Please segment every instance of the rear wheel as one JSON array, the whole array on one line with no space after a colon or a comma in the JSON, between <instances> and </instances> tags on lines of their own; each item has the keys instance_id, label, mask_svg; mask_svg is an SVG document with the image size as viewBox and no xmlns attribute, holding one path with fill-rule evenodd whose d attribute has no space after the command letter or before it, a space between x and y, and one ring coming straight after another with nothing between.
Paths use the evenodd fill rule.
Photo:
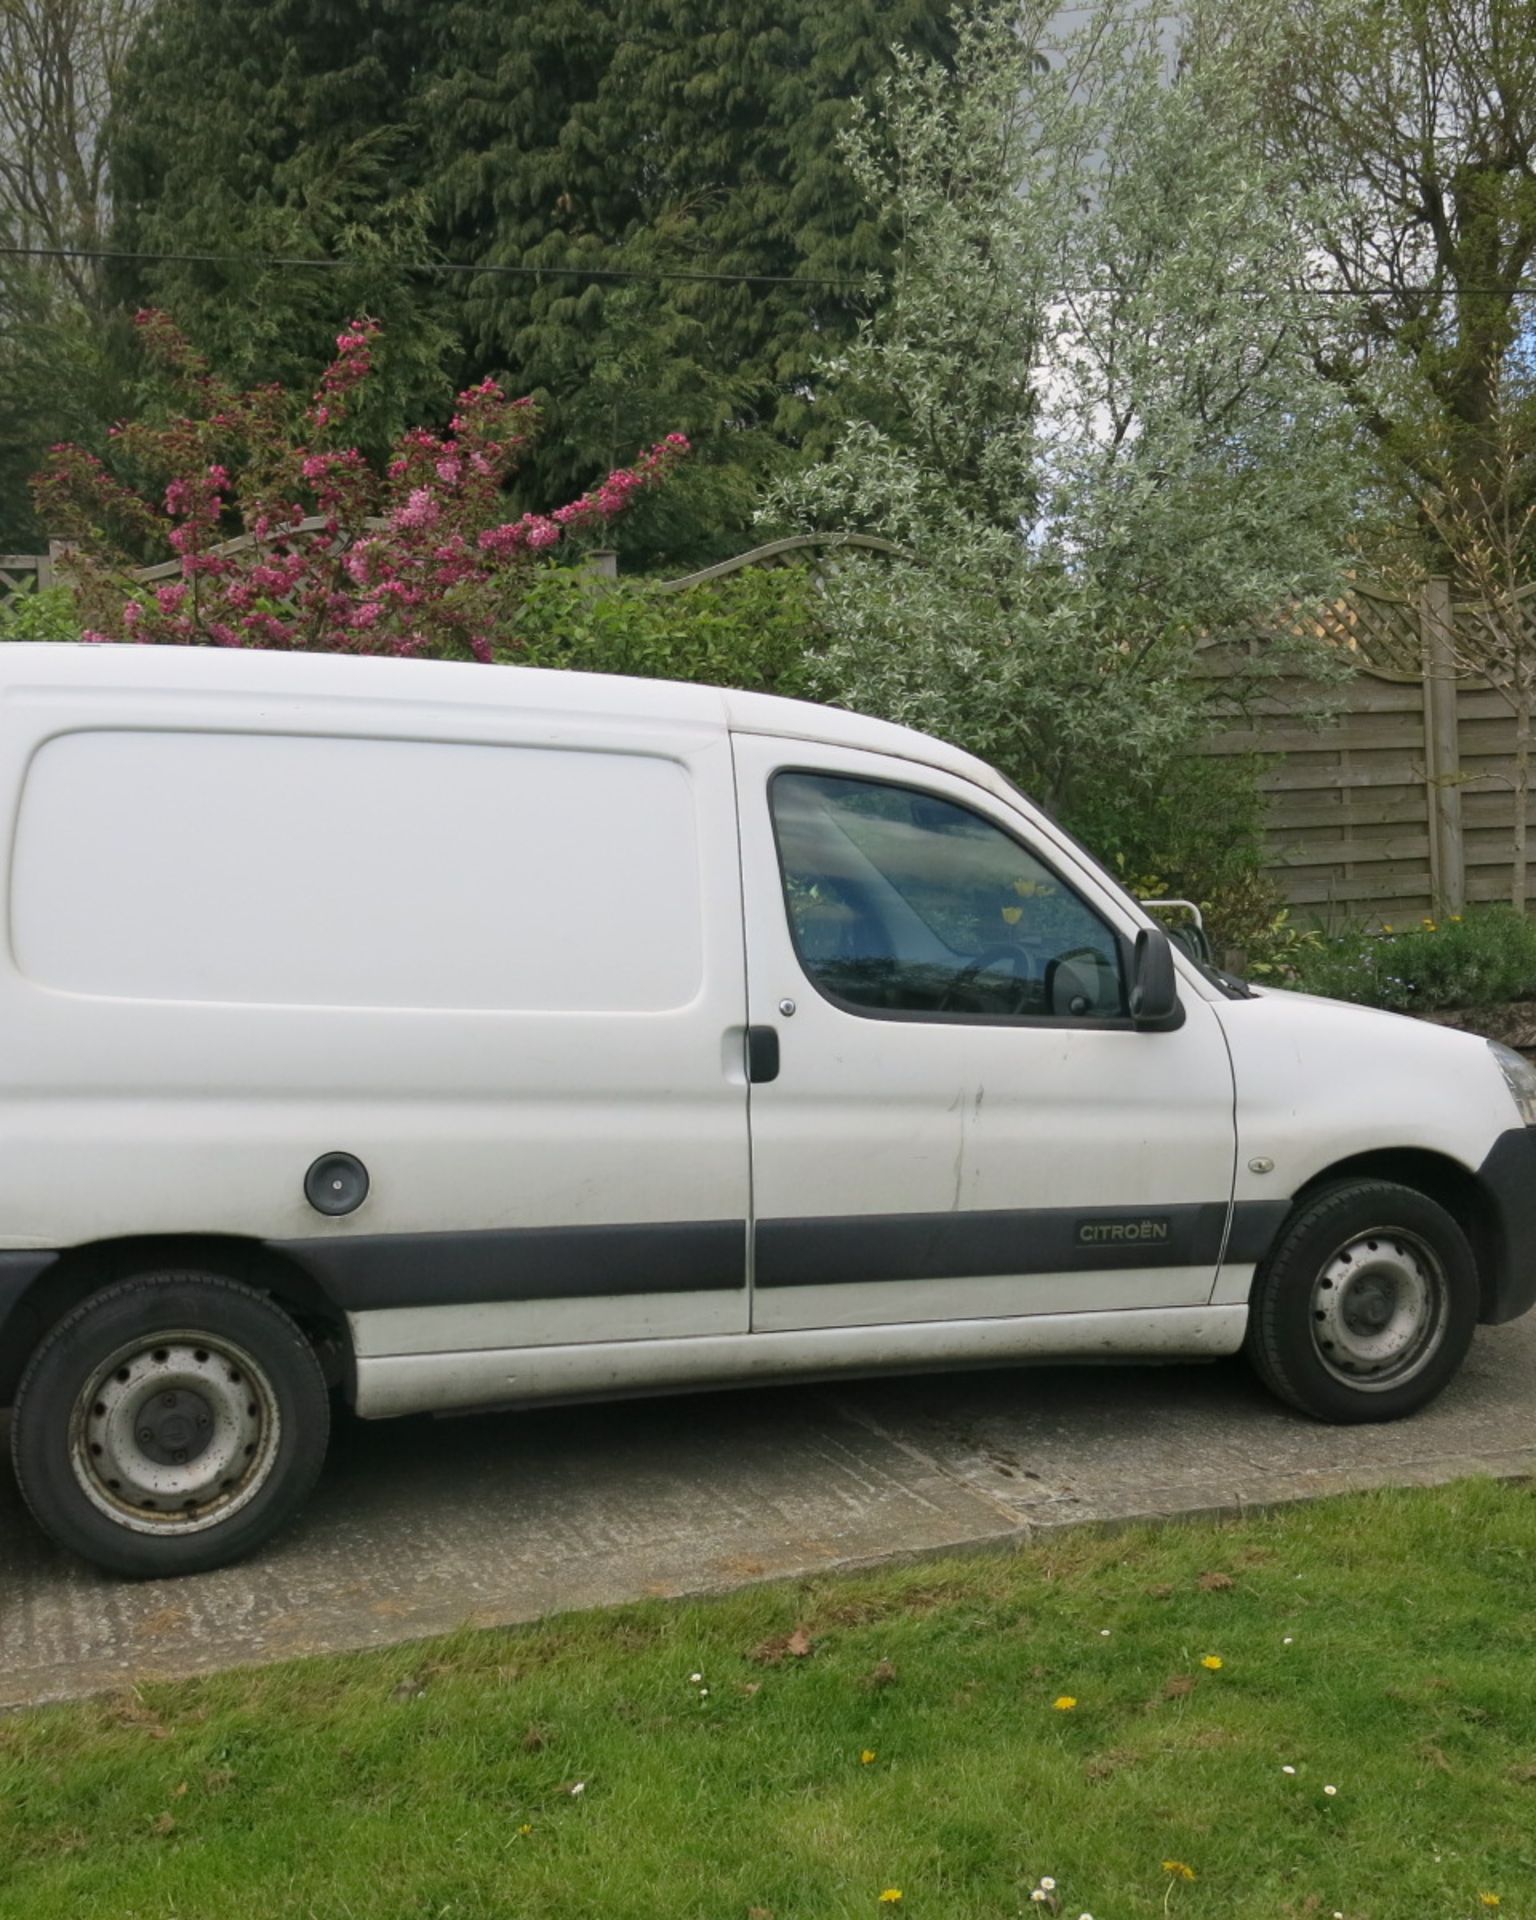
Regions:
<instances>
[{"instance_id":1,"label":"rear wheel","mask_svg":"<svg viewBox=\"0 0 1536 1920\"><path fill-rule=\"evenodd\" d=\"M318 1476L328 1432L328 1401L319 1362L299 1328L270 1299L242 1285L210 1275L165 1273L127 1280L91 1296L53 1329L33 1357L17 1393L12 1425L13 1456L20 1488L35 1518L56 1541L115 1574L154 1577L203 1571L240 1557L264 1541L295 1512Z\"/></svg>"},{"instance_id":2,"label":"rear wheel","mask_svg":"<svg viewBox=\"0 0 1536 1920\"><path fill-rule=\"evenodd\" d=\"M1383 1422L1412 1413L1432 1400L1452 1378L1466 1355L1476 1326L1478 1291L1475 1263L1461 1227L1441 1206L1411 1189L1386 1181L1361 1180L1323 1189L1298 1209L1254 1282L1246 1349L1260 1376L1280 1398L1318 1418L1337 1423Z\"/></svg>"}]
</instances>

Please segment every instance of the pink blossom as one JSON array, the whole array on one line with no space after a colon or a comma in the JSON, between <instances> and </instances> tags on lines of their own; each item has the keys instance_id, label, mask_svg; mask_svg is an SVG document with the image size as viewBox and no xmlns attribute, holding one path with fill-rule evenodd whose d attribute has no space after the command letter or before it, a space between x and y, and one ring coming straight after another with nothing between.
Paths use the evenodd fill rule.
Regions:
<instances>
[{"instance_id":1,"label":"pink blossom","mask_svg":"<svg viewBox=\"0 0 1536 1920\"><path fill-rule=\"evenodd\" d=\"M135 600L129 600L124 606L121 617L124 628L131 630L139 624L143 617L144 610L141 604Z\"/></svg>"},{"instance_id":2,"label":"pink blossom","mask_svg":"<svg viewBox=\"0 0 1536 1920\"><path fill-rule=\"evenodd\" d=\"M483 550L504 558L516 553L526 543L522 527L516 523L504 523L495 527L483 530L478 534L477 544Z\"/></svg>"},{"instance_id":3,"label":"pink blossom","mask_svg":"<svg viewBox=\"0 0 1536 1920\"><path fill-rule=\"evenodd\" d=\"M266 612L254 612L247 615L242 623L247 633L271 647L281 647L287 644L289 637L288 628L275 616Z\"/></svg>"},{"instance_id":4,"label":"pink blossom","mask_svg":"<svg viewBox=\"0 0 1536 1920\"><path fill-rule=\"evenodd\" d=\"M179 611L188 591L186 585L179 583L165 583L156 588L155 593L157 603L161 612L167 615L173 615Z\"/></svg>"},{"instance_id":5,"label":"pink blossom","mask_svg":"<svg viewBox=\"0 0 1536 1920\"><path fill-rule=\"evenodd\" d=\"M428 488L423 487L412 490L405 505L396 509L391 518L391 523L397 530L426 529L434 525L439 517L439 506Z\"/></svg>"},{"instance_id":6,"label":"pink blossom","mask_svg":"<svg viewBox=\"0 0 1536 1920\"><path fill-rule=\"evenodd\" d=\"M436 463L436 471L440 480L446 485L451 486L456 485L461 478L463 467L462 461L457 456L445 456Z\"/></svg>"},{"instance_id":7,"label":"pink blossom","mask_svg":"<svg viewBox=\"0 0 1536 1920\"><path fill-rule=\"evenodd\" d=\"M525 517L527 546L535 550L544 550L556 545L561 537L561 528L552 520L542 515L532 514Z\"/></svg>"}]
</instances>

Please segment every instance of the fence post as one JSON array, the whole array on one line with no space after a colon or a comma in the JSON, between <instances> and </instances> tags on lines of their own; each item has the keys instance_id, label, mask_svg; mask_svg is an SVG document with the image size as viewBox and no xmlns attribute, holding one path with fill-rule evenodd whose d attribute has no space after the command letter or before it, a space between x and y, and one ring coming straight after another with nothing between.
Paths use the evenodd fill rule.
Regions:
<instances>
[{"instance_id":1,"label":"fence post","mask_svg":"<svg viewBox=\"0 0 1536 1920\"><path fill-rule=\"evenodd\" d=\"M1460 772L1456 673L1450 581L1437 575L1423 582L1419 602L1422 660L1426 782L1432 888L1437 916L1459 913L1465 906L1465 859Z\"/></svg>"}]
</instances>

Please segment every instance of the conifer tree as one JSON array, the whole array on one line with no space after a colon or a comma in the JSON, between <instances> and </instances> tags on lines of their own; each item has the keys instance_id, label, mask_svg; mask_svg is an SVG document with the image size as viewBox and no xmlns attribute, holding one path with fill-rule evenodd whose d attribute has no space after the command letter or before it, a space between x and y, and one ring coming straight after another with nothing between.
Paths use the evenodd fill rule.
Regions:
<instances>
[{"instance_id":1,"label":"conifer tree","mask_svg":"<svg viewBox=\"0 0 1536 1920\"><path fill-rule=\"evenodd\" d=\"M392 385L401 415L421 410L435 374L443 392L491 372L540 397L551 425L544 452L525 475L531 498L585 484L619 449L682 426L701 449L687 482L637 515L625 538L662 561L710 559L741 545L760 476L796 451L817 425L811 379L817 358L856 329L866 278L889 259L889 237L863 202L839 148L852 109L890 69L896 44L942 59L953 42L946 0L615 0L601 8L564 0L275 0L254 9L238 0L166 0L145 37L120 100L112 138L119 244L136 251L336 255L359 263L345 274L187 264L133 270L122 291L168 307L221 366L240 378L301 378L323 360L339 311L375 312L401 361ZM426 257L485 270L422 276L405 263Z\"/></svg>"}]
</instances>

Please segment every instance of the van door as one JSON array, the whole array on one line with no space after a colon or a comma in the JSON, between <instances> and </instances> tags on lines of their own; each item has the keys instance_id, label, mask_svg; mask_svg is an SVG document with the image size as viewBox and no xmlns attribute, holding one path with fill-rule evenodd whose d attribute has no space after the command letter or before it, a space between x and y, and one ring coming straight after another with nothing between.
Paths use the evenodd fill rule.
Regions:
<instances>
[{"instance_id":1,"label":"van door","mask_svg":"<svg viewBox=\"0 0 1536 1920\"><path fill-rule=\"evenodd\" d=\"M750 1089L754 1201L754 1330L779 1330L1095 1310L1201 1306L1210 1299L1228 1225L1234 1173L1234 1088L1227 1050L1213 1007L1184 984L1181 1024L1166 1032L1137 1031L1126 1014L1126 941L1136 930L1110 890L1031 830L1028 820L967 781L898 758L757 736L734 736L742 827L750 1020L778 1035L779 1073Z\"/></svg>"}]
</instances>

